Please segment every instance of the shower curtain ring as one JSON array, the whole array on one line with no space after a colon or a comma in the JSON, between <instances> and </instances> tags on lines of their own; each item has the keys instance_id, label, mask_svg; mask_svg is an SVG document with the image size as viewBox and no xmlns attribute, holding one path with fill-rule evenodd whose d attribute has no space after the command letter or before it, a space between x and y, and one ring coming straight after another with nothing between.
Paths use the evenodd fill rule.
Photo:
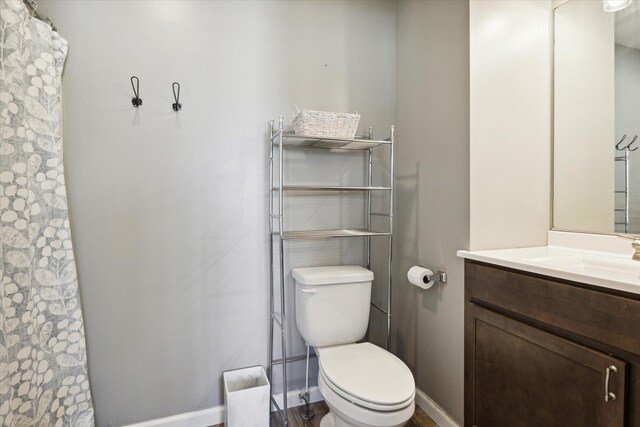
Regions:
<instances>
[{"instance_id":1,"label":"shower curtain ring","mask_svg":"<svg viewBox=\"0 0 640 427\"><path fill-rule=\"evenodd\" d=\"M179 101L180 95L180 84L177 82L172 82L172 87L175 103L172 104L172 106L173 110L177 112L181 110L182 106ZM176 86L177 88L177 93L176 90Z\"/></svg>"},{"instance_id":2,"label":"shower curtain ring","mask_svg":"<svg viewBox=\"0 0 640 427\"><path fill-rule=\"evenodd\" d=\"M142 100L139 96L140 92L139 91L139 78L136 76L132 76L130 80L131 80L131 84L133 89L134 95L133 99L132 97L132 102L133 106L137 108L143 104ZM135 78L135 82L134 84L134 80Z\"/></svg>"}]
</instances>

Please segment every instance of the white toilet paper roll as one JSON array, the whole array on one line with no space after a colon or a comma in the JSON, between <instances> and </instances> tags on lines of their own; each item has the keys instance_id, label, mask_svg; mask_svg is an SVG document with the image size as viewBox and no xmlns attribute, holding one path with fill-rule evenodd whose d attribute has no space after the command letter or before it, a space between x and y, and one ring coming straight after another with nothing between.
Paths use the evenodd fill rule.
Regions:
<instances>
[{"instance_id":1,"label":"white toilet paper roll","mask_svg":"<svg viewBox=\"0 0 640 427\"><path fill-rule=\"evenodd\" d=\"M429 269L419 266L413 266L408 270L407 275L408 280L410 283L423 289L428 289L433 286L436 280L428 280L431 279L435 279L434 273Z\"/></svg>"}]
</instances>

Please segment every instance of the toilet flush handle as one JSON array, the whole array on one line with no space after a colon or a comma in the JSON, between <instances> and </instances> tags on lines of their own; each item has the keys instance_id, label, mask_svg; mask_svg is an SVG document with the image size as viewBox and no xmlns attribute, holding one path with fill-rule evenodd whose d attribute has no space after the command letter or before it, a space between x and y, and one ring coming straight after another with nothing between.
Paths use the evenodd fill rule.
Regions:
<instances>
[{"instance_id":1,"label":"toilet flush handle","mask_svg":"<svg viewBox=\"0 0 640 427\"><path fill-rule=\"evenodd\" d=\"M316 289L314 288L301 288L302 292L311 294L315 294L316 293Z\"/></svg>"}]
</instances>

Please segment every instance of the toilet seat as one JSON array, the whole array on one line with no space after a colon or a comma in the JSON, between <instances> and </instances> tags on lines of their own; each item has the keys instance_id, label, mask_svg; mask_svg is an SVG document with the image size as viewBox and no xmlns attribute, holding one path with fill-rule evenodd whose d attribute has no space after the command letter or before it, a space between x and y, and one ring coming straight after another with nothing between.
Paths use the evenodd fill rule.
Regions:
<instances>
[{"instance_id":1,"label":"toilet seat","mask_svg":"<svg viewBox=\"0 0 640 427\"><path fill-rule=\"evenodd\" d=\"M415 383L410 370L401 360L389 352L370 343L361 343L319 348L315 349L318 355L320 375L324 383L334 392L341 397L359 406L375 411L387 412L400 410L412 404L415 398Z\"/></svg>"},{"instance_id":2,"label":"toilet seat","mask_svg":"<svg viewBox=\"0 0 640 427\"><path fill-rule=\"evenodd\" d=\"M390 411L381 411L367 408L354 403L350 399L346 399L337 393L327 382L322 372L318 377L318 387L326 403L330 409L330 413L323 418L321 424L322 427L334 427L337 425L343 426L374 427L402 427L411 418L415 410L415 404L412 398L404 408Z\"/></svg>"}]
</instances>

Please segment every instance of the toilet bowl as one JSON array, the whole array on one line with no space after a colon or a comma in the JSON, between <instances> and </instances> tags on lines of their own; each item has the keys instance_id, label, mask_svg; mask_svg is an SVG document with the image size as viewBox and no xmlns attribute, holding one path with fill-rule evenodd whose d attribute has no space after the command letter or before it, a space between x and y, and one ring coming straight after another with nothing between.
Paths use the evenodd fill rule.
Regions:
<instances>
[{"instance_id":1,"label":"toilet bowl","mask_svg":"<svg viewBox=\"0 0 640 427\"><path fill-rule=\"evenodd\" d=\"M404 425L413 415L415 407L415 382L409 369L402 361L389 352L371 343L356 343L364 337L368 324L373 272L358 266L327 267L299 268L291 271L296 283L296 324L307 344L314 347L319 361L318 387L330 411L322 420L321 427L394 427Z\"/></svg>"}]
</instances>

